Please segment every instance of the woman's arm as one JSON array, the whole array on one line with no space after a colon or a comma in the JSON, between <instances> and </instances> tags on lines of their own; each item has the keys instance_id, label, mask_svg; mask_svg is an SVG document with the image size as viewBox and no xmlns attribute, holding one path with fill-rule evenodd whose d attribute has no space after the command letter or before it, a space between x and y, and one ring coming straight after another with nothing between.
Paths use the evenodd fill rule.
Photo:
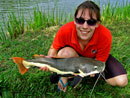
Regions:
<instances>
[{"instance_id":1,"label":"woman's arm","mask_svg":"<svg viewBox=\"0 0 130 98\"><path fill-rule=\"evenodd\" d=\"M48 52L48 56L53 57L57 57L57 50L53 48L52 44Z\"/></svg>"}]
</instances>

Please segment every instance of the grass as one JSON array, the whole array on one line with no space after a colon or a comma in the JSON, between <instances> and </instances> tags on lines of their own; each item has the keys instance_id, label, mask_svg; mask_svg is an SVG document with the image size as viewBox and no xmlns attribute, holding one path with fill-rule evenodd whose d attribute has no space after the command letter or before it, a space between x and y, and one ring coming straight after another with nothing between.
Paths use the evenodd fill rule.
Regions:
<instances>
[{"instance_id":1,"label":"grass","mask_svg":"<svg viewBox=\"0 0 130 98\"><path fill-rule=\"evenodd\" d=\"M15 39L0 41L0 54L1 52L0 59L0 95L4 98L15 98L13 97L20 98L45 98L51 97L62 98L60 97L69 98L84 98L89 97L90 94L95 81L95 79L90 78L86 78L80 83L76 89L71 88L71 82L69 82L69 86L67 91L66 93L60 92L57 91L57 85L55 84L51 84L49 80L50 72L43 72L38 70L40 69L32 68L29 71L29 72L24 75L20 75L20 74L17 67L13 62L11 58L16 56L20 57L24 57L26 59L32 59L32 55L37 54L42 54L47 55L47 52L53 40L55 34L58 30L60 27L59 23L64 23L68 21L67 18L61 18L64 14L60 15L61 20L56 19L56 17L49 15L50 19L47 18L45 14L40 12L39 9L34 9L34 20L32 17L32 23L29 24L25 33L18 35ZM130 30L129 25L130 27L130 21L128 21L130 18L129 16L124 16L128 18L123 18L113 18L117 16L111 16L110 14L111 18L107 16L103 16L103 18L102 24L104 24L111 31L113 38L111 53L111 54L119 60L123 65L127 71L128 77L128 81L130 81L130 52L129 54L130 49L129 44L130 46L130 33L129 35ZM125 87L124 88L116 87L112 87L102 80L99 80L97 84L93 93L92 98L129 98L130 96L129 91L130 93L130 83ZM12 21L15 21L14 28L16 24L20 24L19 19L15 18L12 16L13 17ZM38 20L42 19L47 22L48 22L47 24L40 21ZM54 24L49 23L51 20L55 20ZM57 15L59 15L59 12L57 12ZM106 13L107 15L107 10ZM3 35L4 37L4 32Z\"/></svg>"}]
</instances>

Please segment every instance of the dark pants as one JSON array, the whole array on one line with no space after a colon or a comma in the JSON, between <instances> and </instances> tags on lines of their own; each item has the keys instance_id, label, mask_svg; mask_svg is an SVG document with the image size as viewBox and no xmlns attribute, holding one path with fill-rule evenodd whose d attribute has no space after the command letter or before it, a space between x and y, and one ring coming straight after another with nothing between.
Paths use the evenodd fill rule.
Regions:
<instances>
[{"instance_id":1,"label":"dark pants","mask_svg":"<svg viewBox=\"0 0 130 98\"><path fill-rule=\"evenodd\" d=\"M105 78L107 79L112 78L119 75L127 74L127 73L122 64L115 58L110 54L107 61L106 62L106 67L104 71Z\"/></svg>"}]
</instances>

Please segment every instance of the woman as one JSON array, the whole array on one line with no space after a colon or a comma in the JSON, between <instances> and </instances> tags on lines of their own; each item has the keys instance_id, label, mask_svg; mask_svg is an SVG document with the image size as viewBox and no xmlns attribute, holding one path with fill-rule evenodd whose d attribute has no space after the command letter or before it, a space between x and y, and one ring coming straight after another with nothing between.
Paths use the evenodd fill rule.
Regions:
<instances>
[{"instance_id":1,"label":"woman","mask_svg":"<svg viewBox=\"0 0 130 98\"><path fill-rule=\"evenodd\" d=\"M74 21L72 22L70 22L62 26L57 33L55 37L52 45L48 52L48 56L53 57L67 58L72 57L76 57L80 56L89 57L106 63L106 67L104 72L106 80L106 82L113 86L118 86L123 87L127 85L128 81L126 72L122 65L111 55L110 54L111 47L112 41L112 37L110 32L107 28L100 24L100 8L92 1L86 1L84 2L78 6L74 16ZM65 84L67 83L68 79L67 77L61 77L58 83L58 88L63 91L66 91L67 87ZM41 68L44 70L50 70L47 68ZM54 76L53 79L55 80ZM90 75L93 76L95 75Z\"/></svg>"}]
</instances>

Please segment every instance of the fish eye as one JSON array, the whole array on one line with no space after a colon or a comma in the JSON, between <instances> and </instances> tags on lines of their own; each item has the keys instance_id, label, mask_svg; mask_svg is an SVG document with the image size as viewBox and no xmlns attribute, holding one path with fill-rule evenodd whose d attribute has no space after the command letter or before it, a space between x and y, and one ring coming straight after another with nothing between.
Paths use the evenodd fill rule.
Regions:
<instances>
[{"instance_id":1,"label":"fish eye","mask_svg":"<svg viewBox=\"0 0 130 98\"><path fill-rule=\"evenodd\" d=\"M95 66L94 65L94 69L97 69L99 67Z\"/></svg>"}]
</instances>

